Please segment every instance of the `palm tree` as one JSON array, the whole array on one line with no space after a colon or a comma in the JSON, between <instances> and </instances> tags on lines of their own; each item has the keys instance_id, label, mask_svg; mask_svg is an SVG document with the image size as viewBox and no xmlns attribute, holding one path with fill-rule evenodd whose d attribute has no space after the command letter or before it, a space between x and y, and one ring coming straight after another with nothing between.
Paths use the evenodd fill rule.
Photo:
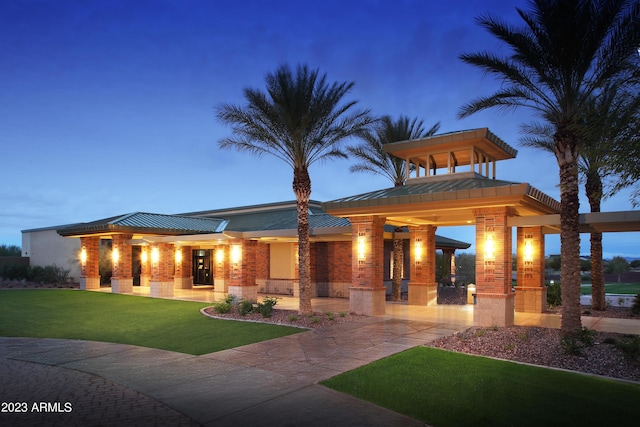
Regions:
<instances>
[{"instance_id":1,"label":"palm tree","mask_svg":"<svg viewBox=\"0 0 640 427\"><path fill-rule=\"evenodd\" d=\"M620 189L615 171L616 161L612 154L616 147L628 145L628 131L640 111L640 98L631 93L621 91L613 84L604 89L601 95L585 105L583 112L584 139L579 154L578 169L584 180L585 192L589 202L591 212L600 212L602 200L614 194ZM590 235L590 253L592 296L592 309L602 311L606 310L606 300L605 296L602 236L601 232L593 231ZM538 124L523 127L524 132L532 136L522 138L525 145L553 152L553 139L554 129L549 125Z\"/></svg>"},{"instance_id":2,"label":"palm tree","mask_svg":"<svg viewBox=\"0 0 640 427\"><path fill-rule=\"evenodd\" d=\"M373 132L364 136L365 143L357 146L348 148L350 154L361 162L351 166L351 172L364 172L382 175L390 179L395 187L404 185L407 177L406 168L406 162L384 151L384 145L393 142L417 139L433 135L439 130L440 122L436 123L429 129L425 131L423 121L416 118L412 120L408 117L402 115L395 121L389 116L383 116L376 125ZM396 238L397 233L402 232L402 226L394 229L393 248L392 301L400 301L401 297L402 268L403 264L403 242L401 238Z\"/></svg>"},{"instance_id":3,"label":"palm tree","mask_svg":"<svg viewBox=\"0 0 640 427\"><path fill-rule=\"evenodd\" d=\"M559 167L561 200L561 282L563 305L561 332L565 335L581 330L580 309L580 254L578 180L578 157L580 146L585 139L584 128L580 123L585 104L599 95L603 87L615 80L623 86L632 73L637 73L637 48L640 44L640 5L638 1L618 0L531 0L531 11L516 10L526 25L517 28L490 16L478 18L479 24L511 48L512 54L505 59L488 52L460 55L463 61L480 68L501 80L502 84L493 95L477 98L461 108L459 116L464 117L491 107L506 109L525 107L554 127L553 150Z\"/></svg>"},{"instance_id":4,"label":"palm tree","mask_svg":"<svg viewBox=\"0 0 640 427\"><path fill-rule=\"evenodd\" d=\"M350 137L362 135L373 121L368 110L353 111L357 101L343 101L354 86L354 82L328 83L325 75L319 75L319 70L311 70L305 65L298 65L295 75L285 64L266 76L266 93L256 89L245 88L244 95L247 104L243 106L223 104L217 110L217 119L232 127L232 136L219 140L219 147L224 149L231 148L261 156L266 154L274 156L288 164L293 170L293 188L297 205L300 300L299 310L301 314L311 314L311 286L308 206L311 193L310 165L318 161L337 158L346 158L346 154L340 149L341 142Z\"/></svg>"}]
</instances>

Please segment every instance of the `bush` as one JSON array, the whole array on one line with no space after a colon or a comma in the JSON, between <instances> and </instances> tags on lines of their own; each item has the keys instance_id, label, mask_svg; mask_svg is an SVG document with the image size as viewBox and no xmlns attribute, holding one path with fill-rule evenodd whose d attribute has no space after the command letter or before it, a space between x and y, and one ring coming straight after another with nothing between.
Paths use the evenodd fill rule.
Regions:
<instances>
[{"instance_id":1,"label":"bush","mask_svg":"<svg viewBox=\"0 0 640 427\"><path fill-rule=\"evenodd\" d=\"M640 293L639 293L635 296L631 309L632 313L638 315L636 314L640 314Z\"/></svg>"},{"instance_id":2,"label":"bush","mask_svg":"<svg viewBox=\"0 0 640 427\"><path fill-rule=\"evenodd\" d=\"M253 311L254 307L254 301L248 300L240 300L238 304L238 312L241 316L245 316Z\"/></svg>"},{"instance_id":3,"label":"bush","mask_svg":"<svg viewBox=\"0 0 640 427\"><path fill-rule=\"evenodd\" d=\"M563 349L567 354L574 355L582 355L582 350L586 347L593 345L595 337L595 331L591 330L587 327L583 327L582 330L565 336L561 340L561 345Z\"/></svg>"},{"instance_id":4,"label":"bush","mask_svg":"<svg viewBox=\"0 0 640 427\"><path fill-rule=\"evenodd\" d=\"M232 307L233 302L235 297L232 295L228 295L225 300L224 302L213 302L212 306L215 312L219 314L225 314L230 312Z\"/></svg>"},{"instance_id":5,"label":"bush","mask_svg":"<svg viewBox=\"0 0 640 427\"><path fill-rule=\"evenodd\" d=\"M616 343L615 345L627 356L635 360L640 360L640 336L625 336L622 341Z\"/></svg>"},{"instance_id":6,"label":"bush","mask_svg":"<svg viewBox=\"0 0 640 427\"><path fill-rule=\"evenodd\" d=\"M66 283L69 278L69 271L55 265L45 266L31 266L23 264L8 264L0 267L0 277L1 277L7 280L24 280L36 283Z\"/></svg>"},{"instance_id":7,"label":"bush","mask_svg":"<svg viewBox=\"0 0 640 427\"><path fill-rule=\"evenodd\" d=\"M547 305L551 308L562 305L561 292L560 284L557 280L555 282L547 285Z\"/></svg>"},{"instance_id":8,"label":"bush","mask_svg":"<svg viewBox=\"0 0 640 427\"><path fill-rule=\"evenodd\" d=\"M261 314L263 318L270 318L273 312L273 308L277 303L278 297L268 297L268 296L264 298L262 303L257 303L257 311Z\"/></svg>"},{"instance_id":9,"label":"bush","mask_svg":"<svg viewBox=\"0 0 640 427\"><path fill-rule=\"evenodd\" d=\"M26 264L8 264L0 266L0 277L9 280L27 280L29 273L30 266Z\"/></svg>"}]
</instances>

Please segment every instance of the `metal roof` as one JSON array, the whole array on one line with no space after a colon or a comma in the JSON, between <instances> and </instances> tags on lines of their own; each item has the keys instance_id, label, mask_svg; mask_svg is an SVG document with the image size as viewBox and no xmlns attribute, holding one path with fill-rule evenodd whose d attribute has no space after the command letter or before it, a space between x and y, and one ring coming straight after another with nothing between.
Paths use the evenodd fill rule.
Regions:
<instances>
[{"instance_id":1,"label":"metal roof","mask_svg":"<svg viewBox=\"0 0 640 427\"><path fill-rule=\"evenodd\" d=\"M80 223L57 230L61 236L76 236L86 234L98 234L115 232L146 233L151 233L163 235L173 235L196 234L214 233L223 231L227 223L225 219L199 218L182 216L137 212L103 219L87 223Z\"/></svg>"}]
</instances>

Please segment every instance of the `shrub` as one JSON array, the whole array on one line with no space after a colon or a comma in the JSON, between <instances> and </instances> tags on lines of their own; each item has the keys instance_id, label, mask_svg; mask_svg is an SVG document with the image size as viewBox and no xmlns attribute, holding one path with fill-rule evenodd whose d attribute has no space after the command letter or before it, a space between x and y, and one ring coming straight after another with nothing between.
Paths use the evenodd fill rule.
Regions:
<instances>
[{"instance_id":1,"label":"shrub","mask_svg":"<svg viewBox=\"0 0 640 427\"><path fill-rule=\"evenodd\" d=\"M288 316L288 320L291 322L295 322L299 320L299 317L295 314L291 314Z\"/></svg>"},{"instance_id":2,"label":"shrub","mask_svg":"<svg viewBox=\"0 0 640 427\"><path fill-rule=\"evenodd\" d=\"M556 280L555 282L547 285L547 305L551 308L558 306L562 304L560 283Z\"/></svg>"},{"instance_id":3,"label":"shrub","mask_svg":"<svg viewBox=\"0 0 640 427\"><path fill-rule=\"evenodd\" d=\"M582 355L582 350L586 347L593 345L595 337L595 331L591 330L587 327L583 327L580 331L564 336L561 340L561 345L563 349L567 354L574 355Z\"/></svg>"},{"instance_id":4,"label":"shrub","mask_svg":"<svg viewBox=\"0 0 640 427\"><path fill-rule=\"evenodd\" d=\"M257 311L261 314L263 318L270 318L273 312L273 308L277 303L278 297L268 297L268 296L264 298L262 303L257 303Z\"/></svg>"},{"instance_id":5,"label":"shrub","mask_svg":"<svg viewBox=\"0 0 640 427\"><path fill-rule=\"evenodd\" d=\"M631 310L633 314L640 314L640 293L638 293L635 297L632 305Z\"/></svg>"},{"instance_id":6,"label":"shrub","mask_svg":"<svg viewBox=\"0 0 640 427\"><path fill-rule=\"evenodd\" d=\"M28 278L29 272L30 267L26 264L8 264L0 266L0 277L1 277L7 280L25 280Z\"/></svg>"},{"instance_id":7,"label":"shrub","mask_svg":"<svg viewBox=\"0 0 640 427\"><path fill-rule=\"evenodd\" d=\"M326 312L324 313L328 320L334 320L334 314L331 312Z\"/></svg>"},{"instance_id":8,"label":"shrub","mask_svg":"<svg viewBox=\"0 0 640 427\"><path fill-rule=\"evenodd\" d=\"M225 314L230 312L232 307L233 302L235 298L233 295L230 294L226 297L224 302L213 302L212 306L215 312L219 314Z\"/></svg>"},{"instance_id":9,"label":"shrub","mask_svg":"<svg viewBox=\"0 0 640 427\"><path fill-rule=\"evenodd\" d=\"M245 316L253 311L254 307L254 301L248 300L240 300L238 304L238 312L241 316Z\"/></svg>"},{"instance_id":10,"label":"shrub","mask_svg":"<svg viewBox=\"0 0 640 427\"><path fill-rule=\"evenodd\" d=\"M623 339L615 344L624 354L632 359L640 360L640 336L625 336Z\"/></svg>"}]
</instances>

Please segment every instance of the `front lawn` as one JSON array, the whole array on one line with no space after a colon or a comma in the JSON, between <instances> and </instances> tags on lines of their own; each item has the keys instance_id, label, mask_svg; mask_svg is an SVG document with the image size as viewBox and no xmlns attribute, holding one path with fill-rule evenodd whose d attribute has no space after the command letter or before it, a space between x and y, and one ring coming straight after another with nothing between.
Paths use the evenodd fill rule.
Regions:
<instances>
[{"instance_id":1,"label":"front lawn","mask_svg":"<svg viewBox=\"0 0 640 427\"><path fill-rule=\"evenodd\" d=\"M129 344L174 351L196 355L204 354L301 332L301 329L274 325L211 319L200 314L199 309L211 304L115 294L69 290L25 289L25 290L0 290L0 336L15 337L37 337L79 339Z\"/></svg>"},{"instance_id":2,"label":"front lawn","mask_svg":"<svg viewBox=\"0 0 640 427\"><path fill-rule=\"evenodd\" d=\"M638 421L637 404L640 400L640 385L625 383L568 372L519 364L424 347L417 347L321 382L326 386L423 421L435 427L458 426L574 426L632 425Z\"/></svg>"},{"instance_id":3,"label":"front lawn","mask_svg":"<svg viewBox=\"0 0 640 427\"><path fill-rule=\"evenodd\" d=\"M609 283L605 285L605 293L618 294L626 294L635 295L640 293L640 283ZM591 284L586 286L581 286L581 295L591 295L592 293Z\"/></svg>"}]
</instances>

